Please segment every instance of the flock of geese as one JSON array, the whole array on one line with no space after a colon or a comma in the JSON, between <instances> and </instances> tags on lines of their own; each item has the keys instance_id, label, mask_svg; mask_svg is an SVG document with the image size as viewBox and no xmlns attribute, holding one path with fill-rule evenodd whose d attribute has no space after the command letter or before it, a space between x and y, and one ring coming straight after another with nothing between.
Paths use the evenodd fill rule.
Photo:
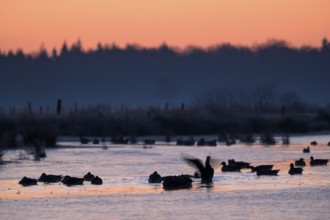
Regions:
<instances>
[{"instance_id":1,"label":"flock of geese","mask_svg":"<svg viewBox=\"0 0 330 220\"><path fill-rule=\"evenodd\" d=\"M163 188L166 190L181 189L192 188L192 178L200 178L202 183L208 184L213 182L214 170L210 163L211 157L207 156L204 165L200 159L194 158L183 157L184 161L196 168L196 173L193 175L166 176L162 177L156 171L149 176L148 183L163 183ZM24 186L36 185L40 182L48 184L49 183L61 183L67 186L82 185L84 181L88 181L95 185L103 185L103 180L99 177L94 175L89 172L81 178L77 177L57 175L42 173L38 179L29 178L24 176L18 183ZM275 176L279 173L280 169L273 170L274 165L270 164L255 166L250 165L250 163L242 161L236 161L233 159L229 159L227 164L225 161L220 164L222 165L221 172L239 172L243 169L249 169L254 172L259 176L264 175L270 175ZM303 173L303 167L307 165L303 158L299 159L289 165L288 174L292 175L301 174ZM315 159L312 155L310 158L310 166L327 165L329 159ZM310 153L310 147L308 147L303 149L303 153Z\"/></svg>"},{"instance_id":2,"label":"flock of geese","mask_svg":"<svg viewBox=\"0 0 330 220\"><path fill-rule=\"evenodd\" d=\"M208 184L212 182L214 174L214 170L210 163L211 156L207 156L204 165L203 165L202 161L196 158L183 158L187 163L195 167L196 171L194 175L189 175L169 176L161 177L156 171L149 176L148 183L163 183L163 187L165 190L182 189L187 189L192 187L192 178L200 178L202 183ZM275 176L279 173L280 169L273 170L274 165L270 164L255 166L251 166L250 163L242 161L236 161L233 159L228 159L228 165L225 161L220 164L222 165L221 172L239 172L243 169L251 169L251 172L256 172L257 176L268 175ZM303 158L299 159L289 165L288 174L292 175L303 174L303 167L307 165ZM327 165L329 159L315 159L312 155L310 158L310 166L314 166ZM303 153L310 153L310 147L303 149Z\"/></svg>"},{"instance_id":3,"label":"flock of geese","mask_svg":"<svg viewBox=\"0 0 330 220\"><path fill-rule=\"evenodd\" d=\"M52 183L61 183L67 186L81 185L85 182L83 181L88 181L92 183L90 184L97 185L101 185L103 184L103 180L99 177L94 175L89 172L81 178L77 177L74 177L66 175L66 176L59 175L55 175L43 173L41 175L38 179L30 178L24 176L19 182L20 185L26 186L37 185L39 181L40 182L47 184Z\"/></svg>"}]
</instances>

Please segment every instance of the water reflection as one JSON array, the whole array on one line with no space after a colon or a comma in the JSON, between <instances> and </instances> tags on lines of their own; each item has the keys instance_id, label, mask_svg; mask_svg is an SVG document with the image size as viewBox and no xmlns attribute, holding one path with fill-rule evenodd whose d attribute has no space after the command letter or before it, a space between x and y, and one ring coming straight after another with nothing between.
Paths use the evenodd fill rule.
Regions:
<instances>
[{"instance_id":1,"label":"water reflection","mask_svg":"<svg viewBox=\"0 0 330 220\"><path fill-rule=\"evenodd\" d=\"M330 147L322 145L312 146L310 154L302 154L302 148L307 147L311 137L301 137L297 139L292 138L292 144L288 146L278 145L266 147L257 144L248 146L239 144L228 147L221 146L213 147L183 147L163 144L146 150L140 145L113 146L109 144L109 148L105 152L102 148L88 147L80 148L80 143L67 142L69 147L60 147L48 150L45 160L36 162L32 160L20 160L18 156L19 150L8 151L4 159L12 162L0 166L1 171L0 182L0 199L11 199L50 197L94 195L133 194L155 194L164 192L161 184L148 184L148 177L155 169L163 176L184 174L193 172L192 168L183 162L181 158L182 153L188 153L200 158L204 158L211 153L212 157L221 162L233 158L238 161L248 161L254 166L262 164L274 164L274 169L280 169L278 176L270 177L258 177L248 169L243 169L238 173L224 173L220 171L221 166L216 163L213 184L201 184L199 180L195 180L189 192L196 192L205 190L210 191L268 190L308 187L318 187L330 184L330 166L312 167L308 166L311 154L316 158L330 158ZM55 174L70 175L81 177L89 171L103 178L104 185L96 187L87 183L82 186L69 188L58 184L41 184L31 187L20 187L17 182L24 176L35 178L39 177L42 172ZM289 176L289 164L300 158L304 158L306 162L302 176ZM59 143L63 146L67 143Z\"/></svg>"},{"instance_id":2,"label":"water reflection","mask_svg":"<svg viewBox=\"0 0 330 220\"><path fill-rule=\"evenodd\" d=\"M196 190L200 189L204 189L211 190L214 188L214 184L213 182L211 183L198 183L194 184L193 189L198 189Z\"/></svg>"}]
</instances>

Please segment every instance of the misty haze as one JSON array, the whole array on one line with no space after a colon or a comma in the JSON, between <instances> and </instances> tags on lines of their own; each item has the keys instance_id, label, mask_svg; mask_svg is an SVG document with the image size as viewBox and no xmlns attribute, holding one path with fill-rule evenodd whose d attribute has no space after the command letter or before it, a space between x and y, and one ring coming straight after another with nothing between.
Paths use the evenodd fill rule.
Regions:
<instances>
[{"instance_id":1,"label":"misty haze","mask_svg":"<svg viewBox=\"0 0 330 220\"><path fill-rule=\"evenodd\" d=\"M156 106L165 104L178 105L182 103L194 104L211 92L237 90L253 91L261 87L269 87L282 94L293 94L308 103L325 105L329 102L330 86L330 45L325 38L319 48L308 47L298 48L292 48L282 41L273 41L253 48L233 46L226 44L206 49L191 47L179 51L166 45L155 48L146 48L130 45L125 48L119 48L114 45L98 45L97 49L84 52L80 41L70 46L63 44L61 51L54 50L49 54L42 48L39 53L33 55L25 54L21 50L0 54L0 73L1 91L0 102L2 107L23 107L30 101L35 107L43 106L54 107L58 98L62 99L66 106L71 106L75 103L82 106L104 104L116 107L123 105L132 107L141 106Z\"/></svg>"}]
</instances>

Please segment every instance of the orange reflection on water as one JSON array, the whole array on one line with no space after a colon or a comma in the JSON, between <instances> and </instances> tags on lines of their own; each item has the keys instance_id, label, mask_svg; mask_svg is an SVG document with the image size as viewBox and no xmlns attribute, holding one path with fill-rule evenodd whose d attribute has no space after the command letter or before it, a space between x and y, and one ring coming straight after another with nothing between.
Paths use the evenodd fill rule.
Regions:
<instances>
[{"instance_id":1,"label":"orange reflection on water","mask_svg":"<svg viewBox=\"0 0 330 220\"><path fill-rule=\"evenodd\" d=\"M214 178L214 183L210 185L201 184L198 179L195 179L192 189L182 191L196 192L199 191L229 191L252 190L273 190L294 188L301 187L321 187L330 185L329 170L329 166L315 166L313 167L309 165L310 160L305 158L306 166L302 175L296 175L292 176L288 174L289 166L296 159L283 159L285 160L262 161L258 161L258 163L252 165L269 164L274 164L273 169L280 169L278 176L259 176L247 169L242 170L242 172L226 173L216 170ZM138 194L157 194L167 192L163 189L161 184L136 183L122 184L110 184L105 182L103 185L99 186L92 185L87 182L81 186L68 187L62 184L44 184L40 183L36 186L24 187L18 184L19 179L0 179L0 200L12 200L55 197L76 196L89 196ZM286 155L292 154L287 152Z\"/></svg>"},{"instance_id":2,"label":"orange reflection on water","mask_svg":"<svg viewBox=\"0 0 330 220\"><path fill-rule=\"evenodd\" d=\"M153 187L149 185L144 185L134 186L124 185L108 186L104 185L100 186L88 185L68 187L61 184L41 184L34 186L23 187L18 184L19 180L0 180L0 200L24 199L41 198L51 197L72 196L102 195L123 194L140 194L159 193L163 192L162 187Z\"/></svg>"}]
</instances>

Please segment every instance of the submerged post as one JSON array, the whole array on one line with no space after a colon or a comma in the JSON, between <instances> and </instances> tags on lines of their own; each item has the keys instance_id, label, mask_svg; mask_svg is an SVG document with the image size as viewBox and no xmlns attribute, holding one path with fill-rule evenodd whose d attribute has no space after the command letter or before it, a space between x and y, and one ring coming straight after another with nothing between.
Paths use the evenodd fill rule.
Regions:
<instances>
[{"instance_id":1,"label":"submerged post","mask_svg":"<svg viewBox=\"0 0 330 220\"><path fill-rule=\"evenodd\" d=\"M61 113L61 109L62 101L63 100L59 99L57 101L57 114L60 115Z\"/></svg>"},{"instance_id":2,"label":"submerged post","mask_svg":"<svg viewBox=\"0 0 330 220\"><path fill-rule=\"evenodd\" d=\"M181 106L181 111L184 111L185 109L185 103L182 103Z\"/></svg>"},{"instance_id":3,"label":"submerged post","mask_svg":"<svg viewBox=\"0 0 330 220\"><path fill-rule=\"evenodd\" d=\"M283 104L281 111L281 115L284 116L286 111L285 106Z\"/></svg>"},{"instance_id":4,"label":"submerged post","mask_svg":"<svg viewBox=\"0 0 330 220\"><path fill-rule=\"evenodd\" d=\"M32 114L32 106L31 102L28 102L28 113L31 114Z\"/></svg>"},{"instance_id":5,"label":"submerged post","mask_svg":"<svg viewBox=\"0 0 330 220\"><path fill-rule=\"evenodd\" d=\"M165 103L165 111L167 111L169 107L169 104L167 103Z\"/></svg>"},{"instance_id":6,"label":"submerged post","mask_svg":"<svg viewBox=\"0 0 330 220\"><path fill-rule=\"evenodd\" d=\"M74 112L76 113L78 111L78 107L76 102L74 102Z\"/></svg>"}]
</instances>

